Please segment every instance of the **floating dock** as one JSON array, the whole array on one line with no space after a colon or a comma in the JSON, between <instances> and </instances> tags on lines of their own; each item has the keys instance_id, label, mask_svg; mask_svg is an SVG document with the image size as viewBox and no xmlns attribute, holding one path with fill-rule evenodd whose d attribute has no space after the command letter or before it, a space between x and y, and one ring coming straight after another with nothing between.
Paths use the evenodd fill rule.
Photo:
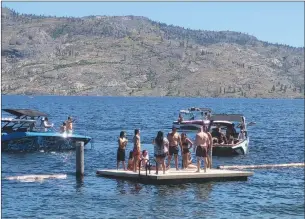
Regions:
<instances>
[{"instance_id":1,"label":"floating dock","mask_svg":"<svg viewBox=\"0 0 305 219\"><path fill-rule=\"evenodd\" d=\"M155 170L151 170L151 172L144 170L136 173L131 171L117 170L112 169L106 170L97 170L95 175L99 176L111 178L116 178L123 179L140 182L146 184L178 184L192 182L222 181L245 181L248 177L253 175L253 172L245 171L213 169L208 169L206 173L202 169L200 173L196 172L196 169L192 169L182 170L177 171L177 170L173 168L168 170L167 170L165 174L162 173L164 172L159 170L158 176L155 172Z\"/></svg>"}]
</instances>

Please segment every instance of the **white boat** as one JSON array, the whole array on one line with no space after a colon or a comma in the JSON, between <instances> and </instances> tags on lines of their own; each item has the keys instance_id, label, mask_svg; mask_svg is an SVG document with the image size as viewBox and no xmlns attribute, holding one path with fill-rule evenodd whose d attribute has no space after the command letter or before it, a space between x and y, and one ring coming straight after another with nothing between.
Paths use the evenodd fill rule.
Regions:
<instances>
[{"instance_id":1,"label":"white boat","mask_svg":"<svg viewBox=\"0 0 305 219\"><path fill-rule=\"evenodd\" d=\"M226 132L229 126L236 125L234 126L242 131L237 132L231 136L233 136L232 143L231 141L230 145L226 138L226 142L218 143L213 143L213 147L212 154L214 156L225 156L240 155L244 155L248 153L249 149L249 138L246 121L245 117L241 114L218 114L211 116L211 119L208 131L212 134L213 140L217 139L219 136L218 132L215 129L220 128L222 134L226 135ZM250 123L247 125L252 125L256 123Z\"/></svg>"},{"instance_id":2,"label":"white boat","mask_svg":"<svg viewBox=\"0 0 305 219\"><path fill-rule=\"evenodd\" d=\"M192 107L186 110L180 110L179 112L179 116L178 120L174 121L172 125L176 128L182 131L196 131L201 127L204 125L207 126L210 122L210 118L212 110L209 108L200 108Z\"/></svg>"}]
</instances>

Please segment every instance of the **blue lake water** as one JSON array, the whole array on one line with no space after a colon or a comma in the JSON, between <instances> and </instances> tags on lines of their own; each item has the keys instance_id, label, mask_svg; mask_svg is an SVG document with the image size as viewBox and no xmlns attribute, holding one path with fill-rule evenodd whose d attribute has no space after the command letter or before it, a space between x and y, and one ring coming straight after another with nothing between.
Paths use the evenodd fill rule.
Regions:
<instances>
[{"instance_id":1,"label":"blue lake water","mask_svg":"<svg viewBox=\"0 0 305 219\"><path fill-rule=\"evenodd\" d=\"M122 180L107 179L95 176L96 169L115 168L116 160L117 138L121 130L126 130L130 142L135 128L140 128L141 132L142 147L149 150L151 157L153 152L152 140L159 129L168 132L173 120L177 119L179 109L186 108L191 106L210 107L217 113L244 113L248 122L253 121L257 124L248 128L250 139L249 155L225 158L213 157L213 166L225 165L272 164L304 162L304 100L276 99L220 99L153 97L92 97L22 96L2 96L2 108L33 108L50 114L49 119L58 127L70 115L77 118L74 127L77 133L89 135L94 139L93 150L89 144L85 153L85 175L83 183L77 182L75 178L75 152L43 152L11 154L2 153L2 218L247 218L304 218L304 168L263 169L254 170L254 176L243 182L214 182L199 184L189 184L170 186L145 185ZM28 174L56 174L68 174L67 179L51 179L40 182L30 182L10 181L3 178L9 176L18 176ZM131 143L127 147L127 151L132 148Z\"/></svg>"}]
</instances>

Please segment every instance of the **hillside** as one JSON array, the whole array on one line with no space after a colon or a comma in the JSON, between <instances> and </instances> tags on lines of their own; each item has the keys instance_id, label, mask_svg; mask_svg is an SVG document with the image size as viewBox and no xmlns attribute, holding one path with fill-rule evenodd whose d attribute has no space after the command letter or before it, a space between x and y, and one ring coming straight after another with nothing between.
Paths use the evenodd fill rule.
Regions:
<instances>
[{"instance_id":1,"label":"hillside","mask_svg":"<svg viewBox=\"0 0 305 219\"><path fill-rule=\"evenodd\" d=\"M260 41L256 37L237 32L225 31L210 31L192 30L152 21L145 17L127 16L92 16L80 18L53 17L29 15L22 15L6 8L2 8L2 94L24 94L28 95L41 94L68 95L157 96L190 96L213 97L241 97L304 98L304 48L297 48Z\"/></svg>"}]
</instances>

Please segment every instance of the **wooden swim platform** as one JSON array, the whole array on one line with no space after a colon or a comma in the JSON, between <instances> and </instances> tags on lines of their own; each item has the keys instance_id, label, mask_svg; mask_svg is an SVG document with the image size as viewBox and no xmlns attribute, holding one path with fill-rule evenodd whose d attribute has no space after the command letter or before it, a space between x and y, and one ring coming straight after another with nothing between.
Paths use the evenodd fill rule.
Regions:
<instances>
[{"instance_id":1,"label":"wooden swim platform","mask_svg":"<svg viewBox=\"0 0 305 219\"><path fill-rule=\"evenodd\" d=\"M175 168L170 168L164 175L160 169L157 176L154 169L150 173L144 170L136 173L131 171L128 171L112 169L97 170L95 175L110 178L116 178L123 179L140 182L146 184L178 184L192 182L222 181L234 181L238 180L243 181L247 180L248 177L253 175L253 172L245 171L230 170L212 169L208 169L206 173L202 169L200 173L195 173L196 169L179 170L178 172Z\"/></svg>"}]
</instances>

